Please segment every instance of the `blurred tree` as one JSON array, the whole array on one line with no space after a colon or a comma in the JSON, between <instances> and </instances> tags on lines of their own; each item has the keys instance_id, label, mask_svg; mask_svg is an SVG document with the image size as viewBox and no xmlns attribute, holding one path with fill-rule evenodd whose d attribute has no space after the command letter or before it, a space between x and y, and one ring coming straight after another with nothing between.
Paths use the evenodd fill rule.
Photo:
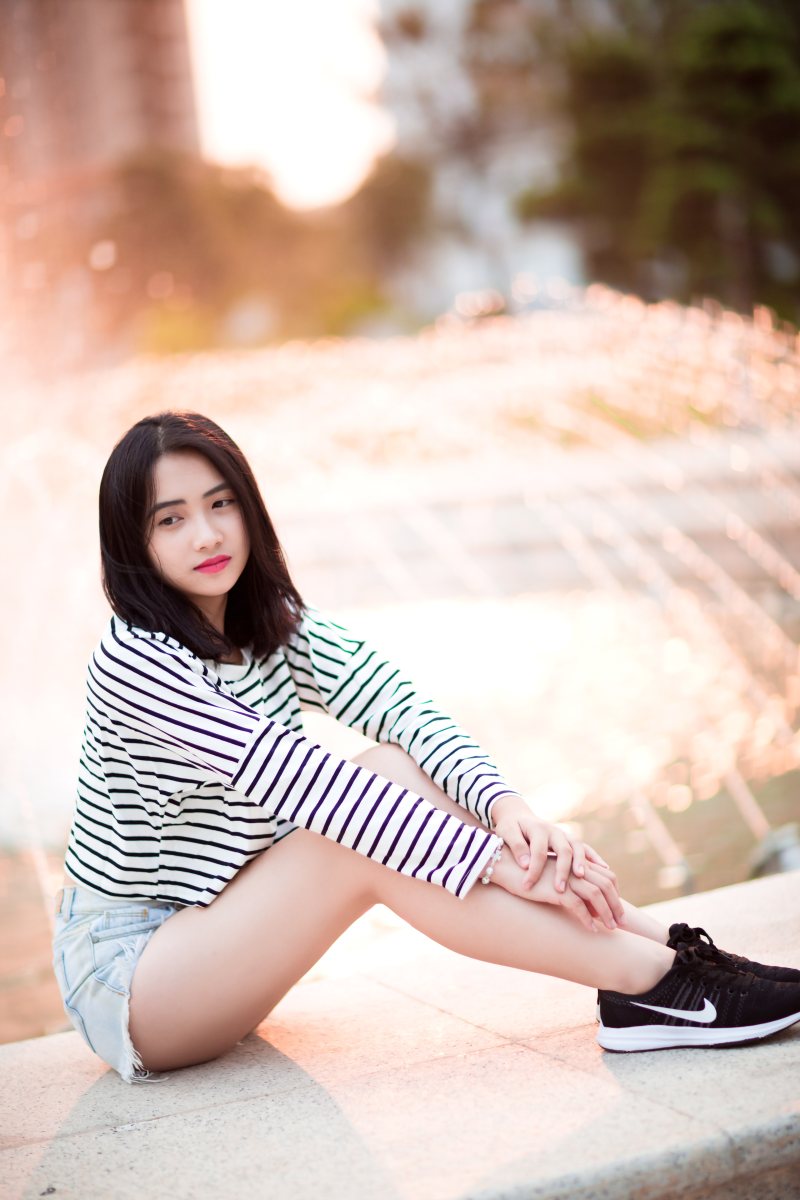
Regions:
<instances>
[{"instance_id":1,"label":"blurred tree","mask_svg":"<svg viewBox=\"0 0 800 1200\"><path fill-rule=\"evenodd\" d=\"M552 49L559 48L564 64L563 108L574 132L558 187L545 191L529 191L518 197L516 207L520 217L557 216L578 222L583 231L590 274L614 285L654 296L667 292L684 301L703 293L744 311L761 301L797 321L800 311L800 6L779 0L758 4L748 0L687 3L683 0L654 5L638 0L619 0L609 5L612 27L598 30L578 0L571 0L561 30L552 25L542 32Z\"/></svg>"},{"instance_id":2,"label":"blurred tree","mask_svg":"<svg viewBox=\"0 0 800 1200\"><path fill-rule=\"evenodd\" d=\"M340 262L339 270L327 272L317 287L317 299L325 332L338 335L358 330L373 317L381 318L392 310L385 281L414 247L430 235L433 223L431 204L432 170L424 163L392 153L378 159L359 191L342 204L328 210L326 225L330 239L337 248ZM393 313L395 322L404 329L415 327L413 315L399 310Z\"/></svg>"},{"instance_id":3,"label":"blurred tree","mask_svg":"<svg viewBox=\"0 0 800 1200\"><path fill-rule=\"evenodd\" d=\"M191 350L229 341L256 344L275 338L343 334L370 314L383 312L387 306L381 281L415 239L427 228L430 179L427 168L389 156L380 160L359 192L343 205L302 213L286 209L273 195L265 178L253 170L233 170L174 153L160 152L137 157L122 164L111 176L100 215L80 229L66 232L64 268L89 263L92 267L94 342L98 346L116 342L158 352Z\"/></svg>"},{"instance_id":4,"label":"blurred tree","mask_svg":"<svg viewBox=\"0 0 800 1200\"><path fill-rule=\"evenodd\" d=\"M298 216L283 208L256 172L221 168L197 159L160 151L122 163L114 177L115 202L109 214L91 229L92 239L104 239L115 246L115 266L97 278L102 294L96 307L103 316L106 334L115 332L135 317L151 332L158 348L168 347L173 329L180 349L193 347L193 323L199 344L215 339L215 323L241 297L256 294L282 298L282 307L290 305L300 284L297 267L301 243L309 236Z\"/></svg>"},{"instance_id":5,"label":"blurred tree","mask_svg":"<svg viewBox=\"0 0 800 1200\"><path fill-rule=\"evenodd\" d=\"M387 155L378 160L361 188L341 209L343 221L349 225L358 243L358 251L366 269L379 277L396 267L410 247L424 236L430 228L432 175L430 167L419 161L395 155Z\"/></svg>"},{"instance_id":6,"label":"blurred tree","mask_svg":"<svg viewBox=\"0 0 800 1200\"><path fill-rule=\"evenodd\" d=\"M654 152L652 142L653 104L657 86L653 61L645 46L619 34L590 34L570 45L566 62L569 84L564 106L575 134L561 184L545 192L526 192L518 199L517 212L523 218L554 216L581 220L591 276L603 279L615 286L630 287L638 257L636 220Z\"/></svg>"},{"instance_id":7,"label":"blurred tree","mask_svg":"<svg viewBox=\"0 0 800 1200\"><path fill-rule=\"evenodd\" d=\"M674 39L675 119L673 130L665 130L666 155L651 176L642 202L642 247L676 246L687 258L689 290L712 293L736 308L747 309L760 300L796 317L800 268L800 57L791 26L778 7L745 1L698 8ZM774 251L782 246L785 265L795 258L794 278L781 278Z\"/></svg>"}]
</instances>

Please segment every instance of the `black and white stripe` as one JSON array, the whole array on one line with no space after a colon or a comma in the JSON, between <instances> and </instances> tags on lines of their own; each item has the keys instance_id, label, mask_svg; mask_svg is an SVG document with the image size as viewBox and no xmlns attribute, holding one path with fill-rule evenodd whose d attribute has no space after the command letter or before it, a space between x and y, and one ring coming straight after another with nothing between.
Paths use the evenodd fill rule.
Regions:
<instances>
[{"instance_id":1,"label":"black and white stripe","mask_svg":"<svg viewBox=\"0 0 800 1200\"><path fill-rule=\"evenodd\" d=\"M499 839L487 829L467 825L399 785L329 754L302 735L301 708L323 710L375 740L400 744L444 791L488 826L493 800L512 791L473 740L412 687L396 667L336 623L310 608L287 645L266 659L251 661L245 669L206 664L173 638L144 631L112 616L87 671L87 717L80 761L76 809L65 861L68 873L94 891L117 896L207 905L247 861L301 825L402 873L437 884L461 898L471 888Z\"/></svg>"}]
</instances>

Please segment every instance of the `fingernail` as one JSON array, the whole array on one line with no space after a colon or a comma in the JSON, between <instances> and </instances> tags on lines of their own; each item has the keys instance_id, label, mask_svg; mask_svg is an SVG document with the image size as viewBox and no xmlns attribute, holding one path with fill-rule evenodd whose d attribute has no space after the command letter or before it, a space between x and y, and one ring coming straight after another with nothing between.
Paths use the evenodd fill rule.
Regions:
<instances>
[{"instance_id":1,"label":"fingernail","mask_svg":"<svg viewBox=\"0 0 800 1200\"><path fill-rule=\"evenodd\" d=\"M521 867L526 868L530 865L530 857L524 854L519 860Z\"/></svg>"},{"instance_id":2,"label":"fingernail","mask_svg":"<svg viewBox=\"0 0 800 1200\"><path fill-rule=\"evenodd\" d=\"M598 927L594 921L592 921L591 924L591 929L596 932L598 931Z\"/></svg>"},{"instance_id":3,"label":"fingernail","mask_svg":"<svg viewBox=\"0 0 800 1200\"><path fill-rule=\"evenodd\" d=\"M557 887L558 891L563 892L565 889L565 883L563 880L559 880L557 884Z\"/></svg>"}]
</instances>

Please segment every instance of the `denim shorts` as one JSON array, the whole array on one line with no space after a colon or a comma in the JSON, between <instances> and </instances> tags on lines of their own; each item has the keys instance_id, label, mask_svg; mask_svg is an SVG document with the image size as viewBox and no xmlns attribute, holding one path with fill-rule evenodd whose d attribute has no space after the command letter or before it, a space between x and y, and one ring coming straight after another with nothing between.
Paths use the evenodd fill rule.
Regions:
<instances>
[{"instance_id":1,"label":"denim shorts","mask_svg":"<svg viewBox=\"0 0 800 1200\"><path fill-rule=\"evenodd\" d=\"M167 1077L146 1070L130 1038L128 1023L131 980L138 960L153 933L183 906L162 902L134 901L103 896L82 887L66 887L57 895L53 949L53 965L67 1016L93 1052L117 1071L125 1082L155 1082Z\"/></svg>"}]
</instances>

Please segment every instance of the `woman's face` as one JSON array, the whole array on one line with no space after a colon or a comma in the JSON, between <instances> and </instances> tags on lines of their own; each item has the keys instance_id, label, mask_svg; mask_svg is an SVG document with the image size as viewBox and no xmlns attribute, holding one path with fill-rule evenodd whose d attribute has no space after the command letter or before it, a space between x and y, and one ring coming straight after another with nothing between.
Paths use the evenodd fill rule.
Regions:
<instances>
[{"instance_id":1,"label":"woman's face","mask_svg":"<svg viewBox=\"0 0 800 1200\"><path fill-rule=\"evenodd\" d=\"M241 575L249 554L249 539L236 494L214 465L202 455L191 450L163 454L154 467L155 500L149 516L148 554L166 581L193 601L218 629L223 630L227 594Z\"/></svg>"}]
</instances>

